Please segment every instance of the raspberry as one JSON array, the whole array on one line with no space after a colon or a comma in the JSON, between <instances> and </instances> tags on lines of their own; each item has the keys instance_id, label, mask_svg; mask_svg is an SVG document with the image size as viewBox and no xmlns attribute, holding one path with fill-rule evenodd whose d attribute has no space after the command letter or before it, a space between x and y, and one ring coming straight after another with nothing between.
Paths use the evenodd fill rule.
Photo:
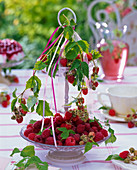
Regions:
<instances>
[{"instance_id":1,"label":"raspberry","mask_svg":"<svg viewBox=\"0 0 137 170\"><path fill-rule=\"evenodd\" d=\"M58 125L60 125L63 121L63 119L61 115L60 116L56 116L55 121L57 124Z\"/></svg>"},{"instance_id":2,"label":"raspberry","mask_svg":"<svg viewBox=\"0 0 137 170\"><path fill-rule=\"evenodd\" d=\"M59 113L57 113L53 116L58 117L56 116L61 116L61 114Z\"/></svg>"},{"instance_id":3,"label":"raspberry","mask_svg":"<svg viewBox=\"0 0 137 170\"><path fill-rule=\"evenodd\" d=\"M116 114L115 110L114 109L110 109L109 112L110 117L111 116L115 116Z\"/></svg>"},{"instance_id":4,"label":"raspberry","mask_svg":"<svg viewBox=\"0 0 137 170\"><path fill-rule=\"evenodd\" d=\"M46 138L50 136L51 134L50 130L49 129L45 129L42 133L41 137L42 135L42 138Z\"/></svg>"},{"instance_id":5,"label":"raspberry","mask_svg":"<svg viewBox=\"0 0 137 170\"><path fill-rule=\"evenodd\" d=\"M104 136L105 137L109 136L108 135L108 134L107 130L103 129L100 130L100 131Z\"/></svg>"},{"instance_id":6,"label":"raspberry","mask_svg":"<svg viewBox=\"0 0 137 170\"><path fill-rule=\"evenodd\" d=\"M54 141L53 137L48 137L47 139L46 137L45 144L51 145L54 145Z\"/></svg>"},{"instance_id":7,"label":"raspberry","mask_svg":"<svg viewBox=\"0 0 137 170\"><path fill-rule=\"evenodd\" d=\"M65 120L69 121L72 117L72 113L68 111L66 111L65 115L64 119L65 117Z\"/></svg>"},{"instance_id":8,"label":"raspberry","mask_svg":"<svg viewBox=\"0 0 137 170\"><path fill-rule=\"evenodd\" d=\"M10 95L7 94L5 97L6 97L8 102L10 99Z\"/></svg>"},{"instance_id":9,"label":"raspberry","mask_svg":"<svg viewBox=\"0 0 137 170\"><path fill-rule=\"evenodd\" d=\"M26 102L25 98L21 98L21 103L25 105L26 103Z\"/></svg>"},{"instance_id":10,"label":"raspberry","mask_svg":"<svg viewBox=\"0 0 137 170\"><path fill-rule=\"evenodd\" d=\"M77 133L83 133L85 129L85 125L81 124L80 123L77 127Z\"/></svg>"},{"instance_id":11,"label":"raspberry","mask_svg":"<svg viewBox=\"0 0 137 170\"><path fill-rule=\"evenodd\" d=\"M85 123L85 127L86 131L89 131L90 129L90 123Z\"/></svg>"},{"instance_id":12,"label":"raspberry","mask_svg":"<svg viewBox=\"0 0 137 170\"><path fill-rule=\"evenodd\" d=\"M57 144L58 146L62 146L63 145L61 141L57 140Z\"/></svg>"},{"instance_id":13,"label":"raspberry","mask_svg":"<svg viewBox=\"0 0 137 170\"><path fill-rule=\"evenodd\" d=\"M80 54L78 54L76 58L76 59L80 59Z\"/></svg>"},{"instance_id":14,"label":"raspberry","mask_svg":"<svg viewBox=\"0 0 137 170\"><path fill-rule=\"evenodd\" d=\"M60 64L64 67L68 66L67 65L67 59L65 58L61 58L60 60Z\"/></svg>"},{"instance_id":15,"label":"raspberry","mask_svg":"<svg viewBox=\"0 0 137 170\"><path fill-rule=\"evenodd\" d=\"M46 129L49 125L50 127L51 121L51 119L49 118L45 118L44 121L44 126Z\"/></svg>"},{"instance_id":16,"label":"raspberry","mask_svg":"<svg viewBox=\"0 0 137 170\"><path fill-rule=\"evenodd\" d=\"M68 82L72 84L73 84L75 79L74 75L67 75Z\"/></svg>"},{"instance_id":17,"label":"raspberry","mask_svg":"<svg viewBox=\"0 0 137 170\"><path fill-rule=\"evenodd\" d=\"M78 103L82 103L83 105L84 101L84 98L82 97L80 98L78 98Z\"/></svg>"},{"instance_id":18,"label":"raspberry","mask_svg":"<svg viewBox=\"0 0 137 170\"><path fill-rule=\"evenodd\" d=\"M72 117L72 121L75 122L79 119L78 115L74 116L76 117Z\"/></svg>"},{"instance_id":19,"label":"raspberry","mask_svg":"<svg viewBox=\"0 0 137 170\"><path fill-rule=\"evenodd\" d=\"M84 135L88 135L88 132L86 131L83 132Z\"/></svg>"},{"instance_id":20,"label":"raspberry","mask_svg":"<svg viewBox=\"0 0 137 170\"><path fill-rule=\"evenodd\" d=\"M88 93L88 89L89 88L86 87L82 88L82 93L85 95L89 94Z\"/></svg>"},{"instance_id":21,"label":"raspberry","mask_svg":"<svg viewBox=\"0 0 137 170\"><path fill-rule=\"evenodd\" d=\"M74 146L76 143L75 139L71 136L69 136L65 141L65 145L68 146Z\"/></svg>"},{"instance_id":22,"label":"raspberry","mask_svg":"<svg viewBox=\"0 0 137 170\"><path fill-rule=\"evenodd\" d=\"M33 126L33 124L28 124L27 127L27 129L30 128L34 127Z\"/></svg>"},{"instance_id":23,"label":"raspberry","mask_svg":"<svg viewBox=\"0 0 137 170\"><path fill-rule=\"evenodd\" d=\"M18 77L16 77L12 80L14 81L12 82L19 83L19 81Z\"/></svg>"},{"instance_id":24,"label":"raspberry","mask_svg":"<svg viewBox=\"0 0 137 170\"><path fill-rule=\"evenodd\" d=\"M6 101L2 101L2 106L6 108L8 106L8 102Z\"/></svg>"},{"instance_id":25,"label":"raspberry","mask_svg":"<svg viewBox=\"0 0 137 170\"><path fill-rule=\"evenodd\" d=\"M99 127L99 125L97 121L92 122L90 123L91 127L94 126Z\"/></svg>"},{"instance_id":26,"label":"raspberry","mask_svg":"<svg viewBox=\"0 0 137 170\"><path fill-rule=\"evenodd\" d=\"M87 55L88 61L91 61L93 58L91 53L88 53Z\"/></svg>"},{"instance_id":27,"label":"raspberry","mask_svg":"<svg viewBox=\"0 0 137 170\"><path fill-rule=\"evenodd\" d=\"M94 83L95 88L96 86L97 88L99 84L96 80Z\"/></svg>"},{"instance_id":28,"label":"raspberry","mask_svg":"<svg viewBox=\"0 0 137 170\"><path fill-rule=\"evenodd\" d=\"M24 115L26 115L27 111L25 111L22 109L19 111Z\"/></svg>"},{"instance_id":29,"label":"raspberry","mask_svg":"<svg viewBox=\"0 0 137 170\"><path fill-rule=\"evenodd\" d=\"M124 151L119 154L119 155L122 159L126 159L128 157L129 153L129 151Z\"/></svg>"},{"instance_id":30,"label":"raspberry","mask_svg":"<svg viewBox=\"0 0 137 170\"><path fill-rule=\"evenodd\" d=\"M60 133L57 137L58 140L61 141L62 141L62 138Z\"/></svg>"},{"instance_id":31,"label":"raspberry","mask_svg":"<svg viewBox=\"0 0 137 170\"><path fill-rule=\"evenodd\" d=\"M74 136L73 136L76 142L78 143L80 140L80 135L78 134L74 134Z\"/></svg>"},{"instance_id":32,"label":"raspberry","mask_svg":"<svg viewBox=\"0 0 137 170\"><path fill-rule=\"evenodd\" d=\"M35 133L29 133L28 136L29 139L34 141L34 139L36 135Z\"/></svg>"},{"instance_id":33,"label":"raspberry","mask_svg":"<svg viewBox=\"0 0 137 170\"><path fill-rule=\"evenodd\" d=\"M29 128L24 131L24 136L29 137L27 136L31 133L33 133L33 129L31 128Z\"/></svg>"},{"instance_id":34,"label":"raspberry","mask_svg":"<svg viewBox=\"0 0 137 170\"><path fill-rule=\"evenodd\" d=\"M71 124L68 124L67 122L66 127L68 130L71 129Z\"/></svg>"},{"instance_id":35,"label":"raspberry","mask_svg":"<svg viewBox=\"0 0 137 170\"><path fill-rule=\"evenodd\" d=\"M57 129L60 127L56 127L55 132L56 134L60 134L62 132Z\"/></svg>"},{"instance_id":36,"label":"raspberry","mask_svg":"<svg viewBox=\"0 0 137 170\"><path fill-rule=\"evenodd\" d=\"M92 128L95 133L98 132L98 128L95 126L92 127Z\"/></svg>"},{"instance_id":37,"label":"raspberry","mask_svg":"<svg viewBox=\"0 0 137 170\"><path fill-rule=\"evenodd\" d=\"M127 117L130 117L132 115L128 114Z\"/></svg>"},{"instance_id":38,"label":"raspberry","mask_svg":"<svg viewBox=\"0 0 137 170\"><path fill-rule=\"evenodd\" d=\"M59 126L62 127L66 127L66 123L63 123Z\"/></svg>"},{"instance_id":39,"label":"raspberry","mask_svg":"<svg viewBox=\"0 0 137 170\"><path fill-rule=\"evenodd\" d=\"M75 132L76 132L76 127L73 125L71 129Z\"/></svg>"},{"instance_id":40,"label":"raspberry","mask_svg":"<svg viewBox=\"0 0 137 170\"><path fill-rule=\"evenodd\" d=\"M84 120L83 122L80 118L76 121L76 125L83 124L84 124Z\"/></svg>"},{"instance_id":41,"label":"raspberry","mask_svg":"<svg viewBox=\"0 0 137 170\"><path fill-rule=\"evenodd\" d=\"M18 118L16 118L17 123L22 123L23 121L23 117L21 116Z\"/></svg>"},{"instance_id":42,"label":"raspberry","mask_svg":"<svg viewBox=\"0 0 137 170\"><path fill-rule=\"evenodd\" d=\"M129 123L128 121L128 126L129 128L133 128L135 125L131 120Z\"/></svg>"},{"instance_id":43,"label":"raspberry","mask_svg":"<svg viewBox=\"0 0 137 170\"><path fill-rule=\"evenodd\" d=\"M40 129L42 124L42 121L36 121L33 125L34 129Z\"/></svg>"},{"instance_id":44,"label":"raspberry","mask_svg":"<svg viewBox=\"0 0 137 170\"><path fill-rule=\"evenodd\" d=\"M43 143L43 140L41 135L36 135L34 138L35 143L36 142Z\"/></svg>"},{"instance_id":45,"label":"raspberry","mask_svg":"<svg viewBox=\"0 0 137 170\"><path fill-rule=\"evenodd\" d=\"M96 142L102 140L104 137L102 133L101 132L97 132L95 135L94 140Z\"/></svg>"}]
</instances>

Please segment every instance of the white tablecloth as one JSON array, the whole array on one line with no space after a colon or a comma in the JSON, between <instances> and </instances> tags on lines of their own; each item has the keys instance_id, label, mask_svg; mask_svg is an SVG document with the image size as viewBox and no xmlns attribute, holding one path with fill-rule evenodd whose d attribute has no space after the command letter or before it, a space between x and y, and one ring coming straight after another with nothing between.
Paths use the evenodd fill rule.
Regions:
<instances>
[{"instance_id":1,"label":"white tablecloth","mask_svg":"<svg viewBox=\"0 0 137 170\"><path fill-rule=\"evenodd\" d=\"M96 147L91 150L84 155L87 157L87 160L82 164L65 168L61 168L64 170L100 170L105 170L122 169L115 165L110 161L106 162L105 160L109 154L110 154L114 151L121 146L127 145L131 146L136 144L137 140L137 127L130 129L128 128L127 123L112 122L111 120L111 125L114 130L117 137L117 141L114 143L107 146L105 146L103 142L100 146L101 147ZM21 149L30 143L21 138L19 134L21 127L22 127L27 123L28 123L30 119L35 118L33 119L38 118L36 114L37 113L29 113L25 118L22 124L17 124L16 121L11 120L11 114L10 107L9 105L6 109L1 106L0 107L0 155L1 159L0 160L0 165L2 162L4 166L4 159L9 161L10 155L14 147L17 147ZM113 81L100 83L96 91L94 91L90 90L90 97L89 95L90 100L87 100L87 103L90 104L90 107L88 106L95 115L96 117L101 119L104 120L104 116L102 115L98 109L101 105L98 103L97 98L97 92L105 92L106 88L113 86L116 84L125 84L136 85L137 87L137 67L126 67L123 80L119 82ZM10 86L11 92L17 87L18 89L17 94L18 94L23 91L25 87L25 83L32 75L32 70L12 70L12 74L18 75L19 79L19 84L13 83ZM61 88L63 81L59 78L57 84L56 88L60 89L61 91L58 90L57 95L58 96L60 95L63 90L63 88ZM53 104L51 100L52 93L50 91L51 87L49 86L48 85L49 90L47 92L47 96L53 107ZM39 77L42 81L44 86L45 78L45 74L39 72ZM38 148L36 148L36 153L37 153L44 152ZM72 92L73 94L74 89L72 87L70 90L70 97ZM42 88L41 92L41 96L43 93L43 89L45 88ZM64 99L64 95L61 100L63 101ZM58 106L60 102L58 104L58 100L57 99ZM47 151L45 151L46 155ZM74 92L73 97L75 94Z\"/></svg>"}]
</instances>

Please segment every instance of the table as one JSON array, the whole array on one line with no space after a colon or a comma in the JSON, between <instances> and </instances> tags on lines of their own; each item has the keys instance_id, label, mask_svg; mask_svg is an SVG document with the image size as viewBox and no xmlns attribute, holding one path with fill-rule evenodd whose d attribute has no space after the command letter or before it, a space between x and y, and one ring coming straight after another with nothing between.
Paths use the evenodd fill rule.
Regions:
<instances>
[{"instance_id":1,"label":"table","mask_svg":"<svg viewBox=\"0 0 137 170\"><path fill-rule=\"evenodd\" d=\"M92 170L105 170L122 169L115 165L110 161L106 162L105 160L109 154L110 154L114 151L121 146L130 144L131 145L135 145L137 140L137 127L130 129L128 128L127 123L123 123L113 122L111 120L111 126L115 131L115 135L117 136L117 140L114 144L110 144L106 147L103 142L100 146L101 147L96 147L86 153L87 160L83 164L70 167L66 168L61 168L64 170ZM9 105L6 109L1 106L0 107L0 161L3 165L4 167L4 162L6 163L11 160L9 155L10 155L14 147L17 147L21 149L30 143L21 138L19 134L21 127L22 127L27 123L28 123L31 118L36 117L37 117L36 113L32 113L27 115L24 120L22 124L17 124L16 121L11 120L11 114L10 107ZM91 104L91 108L96 117L101 119L104 120L104 116L102 115L98 109L101 105L98 103L97 98L97 93L100 92L105 92L106 88L113 86L116 84L124 84L137 85L137 67L133 66L135 67L126 67L123 80L119 82L112 81L108 82L103 81L105 82L100 83L96 91L90 91L91 95L90 98L91 99L92 96ZM25 87L25 83L32 75L32 70L12 70L12 74L18 75L19 79L19 84L12 83L10 86L11 92L17 87L18 89L17 94L18 94L23 91ZM45 79L45 75L41 72L39 72L39 77L43 83ZM36 148L36 153L43 152L40 148ZM53 168L54 170L57 168ZM44 155L46 152L45 150Z\"/></svg>"}]
</instances>

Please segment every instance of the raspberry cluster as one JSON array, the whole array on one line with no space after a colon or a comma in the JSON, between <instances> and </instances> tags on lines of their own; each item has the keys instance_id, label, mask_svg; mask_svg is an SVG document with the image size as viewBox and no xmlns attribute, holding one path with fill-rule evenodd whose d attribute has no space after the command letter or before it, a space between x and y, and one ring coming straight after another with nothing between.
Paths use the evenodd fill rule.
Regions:
<instances>
[{"instance_id":1,"label":"raspberry cluster","mask_svg":"<svg viewBox=\"0 0 137 170\"><path fill-rule=\"evenodd\" d=\"M1 92L0 95L0 103L5 109L10 103L10 96L11 95L7 94L7 92Z\"/></svg>"},{"instance_id":2,"label":"raspberry cluster","mask_svg":"<svg viewBox=\"0 0 137 170\"><path fill-rule=\"evenodd\" d=\"M27 111L23 109L22 104L25 105L26 103L26 102L25 98L20 98L19 101L20 103L18 107L15 106L13 112L13 114L11 118L12 120L16 120L17 122L18 123L22 123L23 119L23 116L26 116L27 112Z\"/></svg>"},{"instance_id":3,"label":"raspberry cluster","mask_svg":"<svg viewBox=\"0 0 137 170\"><path fill-rule=\"evenodd\" d=\"M125 117L125 119L128 123L128 127L130 128L137 127L137 114L135 112L133 115L129 114Z\"/></svg>"},{"instance_id":4,"label":"raspberry cluster","mask_svg":"<svg viewBox=\"0 0 137 170\"><path fill-rule=\"evenodd\" d=\"M93 73L91 75L91 79L89 83L89 85L92 90L96 90L96 89L98 86L99 85L97 80L99 69L99 67L95 66L94 66L92 70Z\"/></svg>"},{"instance_id":5,"label":"raspberry cluster","mask_svg":"<svg viewBox=\"0 0 137 170\"><path fill-rule=\"evenodd\" d=\"M78 115L74 115L73 109L68 111L66 111L64 117L59 113L56 113L53 118L54 122L55 134L58 146L66 146L83 145L87 142L97 142L103 139L108 136L108 134L107 130L103 129L96 120L92 121L91 122L89 118L85 121L81 119ZM41 133L40 131L42 124L42 120L39 120L37 121L33 124L28 124L26 129L24 132L24 136L28 137L30 140L41 143L52 145L54 145L53 135L51 129L50 130L51 124L51 118L45 118L44 121L44 129ZM62 135L63 131L60 130L60 128L64 128L63 127L69 131L70 131L67 138L63 138ZM75 133L71 133L71 131L73 132Z\"/></svg>"},{"instance_id":6,"label":"raspberry cluster","mask_svg":"<svg viewBox=\"0 0 137 170\"><path fill-rule=\"evenodd\" d=\"M5 75L6 80L7 78L12 84L12 82L17 83L19 83L19 80L17 76L15 75Z\"/></svg>"},{"instance_id":7,"label":"raspberry cluster","mask_svg":"<svg viewBox=\"0 0 137 170\"><path fill-rule=\"evenodd\" d=\"M128 150L130 151L126 150L128 151L122 151L119 155L123 160L124 158L124 162L127 163L132 163L132 162L137 160L137 150L136 150L132 147Z\"/></svg>"}]
</instances>

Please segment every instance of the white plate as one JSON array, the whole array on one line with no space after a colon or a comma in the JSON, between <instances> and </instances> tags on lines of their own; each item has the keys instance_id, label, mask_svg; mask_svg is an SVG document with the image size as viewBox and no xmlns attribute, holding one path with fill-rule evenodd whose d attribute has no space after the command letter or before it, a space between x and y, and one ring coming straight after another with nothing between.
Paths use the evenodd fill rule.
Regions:
<instances>
[{"instance_id":1,"label":"white plate","mask_svg":"<svg viewBox=\"0 0 137 170\"><path fill-rule=\"evenodd\" d=\"M113 160L112 158L112 163L126 170L137 170L137 163L137 161L134 161L134 163L136 163L136 164L131 164L132 163L129 164L122 162L124 161L117 160ZM129 150L130 147L135 147L133 148L137 149L137 145L135 146L124 146L119 148L114 152L111 154L118 154L123 151L128 150Z\"/></svg>"},{"instance_id":2,"label":"white plate","mask_svg":"<svg viewBox=\"0 0 137 170\"><path fill-rule=\"evenodd\" d=\"M107 110L101 110L101 112L104 116L106 118L110 120L122 122L128 122L123 118L115 116L111 116L109 115Z\"/></svg>"}]
</instances>

